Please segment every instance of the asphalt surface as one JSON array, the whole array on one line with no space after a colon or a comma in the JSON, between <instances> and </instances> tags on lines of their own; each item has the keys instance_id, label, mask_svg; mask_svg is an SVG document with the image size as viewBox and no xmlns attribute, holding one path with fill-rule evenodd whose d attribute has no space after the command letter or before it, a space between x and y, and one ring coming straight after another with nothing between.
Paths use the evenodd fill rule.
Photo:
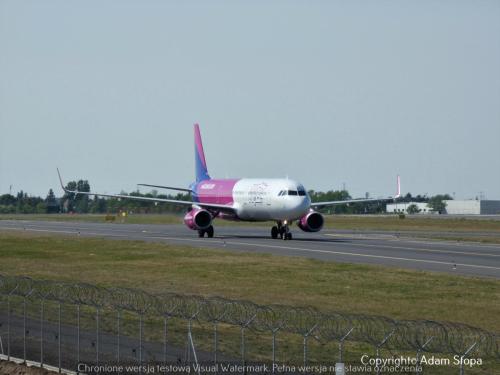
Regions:
<instances>
[{"instance_id":1,"label":"asphalt surface","mask_svg":"<svg viewBox=\"0 0 500 375\"><path fill-rule=\"evenodd\" d=\"M0 229L44 233L72 235L84 237L101 237L110 239L150 241L248 252L269 253L281 256L297 256L329 261L381 265L387 266L474 276L500 278L500 245L450 241L437 241L412 237L407 233L401 234L388 231L355 231L325 230L318 233L305 233L293 225L293 240L287 241L270 239L270 228L250 225L234 226L215 226L215 238L198 238L197 233L181 225L121 224L39 221L0 220Z\"/></svg>"}]
</instances>

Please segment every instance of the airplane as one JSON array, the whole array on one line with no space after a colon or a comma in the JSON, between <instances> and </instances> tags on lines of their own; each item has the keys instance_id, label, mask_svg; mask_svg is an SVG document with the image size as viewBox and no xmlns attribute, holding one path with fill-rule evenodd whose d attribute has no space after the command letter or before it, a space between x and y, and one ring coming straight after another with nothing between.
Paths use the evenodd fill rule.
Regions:
<instances>
[{"instance_id":1,"label":"airplane","mask_svg":"<svg viewBox=\"0 0 500 375\"><path fill-rule=\"evenodd\" d=\"M200 132L199 125L194 123L194 143L196 180L187 188L147 184L137 184L143 186L187 192L191 195L193 201L186 201L148 197L131 196L122 194L108 194L68 190L64 185L58 168L57 170L61 186L64 191L68 193L166 203L188 207L189 211L184 216L184 223L189 229L198 231L198 236L212 238L214 234L213 222L214 218L229 220L254 222L261 221L273 221L277 224L271 227L271 238L275 239L292 240L292 235L290 227L294 221L303 232L317 232L322 229L324 222L323 215L314 209L321 207L357 203L381 201L392 201L400 197L400 178L397 176L397 195L387 198L374 198L319 202L312 202L304 186L295 180L287 178L252 178L230 179L214 179L209 176Z\"/></svg>"}]
</instances>

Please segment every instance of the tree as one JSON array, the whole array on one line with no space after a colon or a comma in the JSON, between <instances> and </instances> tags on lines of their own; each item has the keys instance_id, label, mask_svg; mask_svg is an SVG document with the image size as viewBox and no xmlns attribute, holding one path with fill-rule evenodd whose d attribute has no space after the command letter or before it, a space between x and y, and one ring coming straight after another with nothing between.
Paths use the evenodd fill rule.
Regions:
<instances>
[{"instance_id":1,"label":"tree","mask_svg":"<svg viewBox=\"0 0 500 375\"><path fill-rule=\"evenodd\" d=\"M107 211L107 200L103 198L99 198L98 196L94 196L94 198L90 203L89 208L89 212L92 213L106 213Z\"/></svg>"},{"instance_id":2,"label":"tree","mask_svg":"<svg viewBox=\"0 0 500 375\"><path fill-rule=\"evenodd\" d=\"M311 190L308 192L312 202L335 201L347 200L352 199L347 190L339 190L335 191L331 190L326 192L318 192ZM338 214L351 212L353 208L346 205L337 205L339 206L327 207L319 207L319 211L327 214L333 213Z\"/></svg>"},{"instance_id":3,"label":"tree","mask_svg":"<svg viewBox=\"0 0 500 375\"><path fill-rule=\"evenodd\" d=\"M79 213L88 213L89 207L89 195L77 194L75 198L75 211ZM87 180L79 180L77 183L77 191L86 192L90 192L90 186Z\"/></svg>"},{"instance_id":4,"label":"tree","mask_svg":"<svg viewBox=\"0 0 500 375\"><path fill-rule=\"evenodd\" d=\"M435 211L441 214L445 212L446 206L446 202L443 201L446 200L452 200L452 197L448 194L439 194L430 198L428 202L428 206L434 211Z\"/></svg>"},{"instance_id":5,"label":"tree","mask_svg":"<svg viewBox=\"0 0 500 375\"><path fill-rule=\"evenodd\" d=\"M47 196L45 200L46 208L46 212L49 213L55 213L59 212L59 207L56 198L52 189L49 189L48 195Z\"/></svg>"},{"instance_id":6,"label":"tree","mask_svg":"<svg viewBox=\"0 0 500 375\"><path fill-rule=\"evenodd\" d=\"M416 214L420 212L422 212L421 211L416 204L411 204L406 208L406 212L409 214Z\"/></svg>"},{"instance_id":7,"label":"tree","mask_svg":"<svg viewBox=\"0 0 500 375\"><path fill-rule=\"evenodd\" d=\"M405 196L400 199L404 202L411 202L412 200L412 194L408 192Z\"/></svg>"},{"instance_id":8,"label":"tree","mask_svg":"<svg viewBox=\"0 0 500 375\"><path fill-rule=\"evenodd\" d=\"M79 194L66 192L63 197L63 205L66 211L75 211L79 213L87 213L89 208L89 199L88 195ZM67 183L66 188L67 190L76 191L86 192L90 192L90 186L87 180L81 180L77 181L71 181Z\"/></svg>"},{"instance_id":9,"label":"tree","mask_svg":"<svg viewBox=\"0 0 500 375\"><path fill-rule=\"evenodd\" d=\"M15 205L16 201L16 197L10 194L5 194L0 196L0 205Z\"/></svg>"},{"instance_id":10,"label":"tree","mask_svg":"<svg viewBox=\"0 0 500 375\"><path fill-rule=\"evenodd\" d=\"M45 202L41 201L36 205L35 212L39 214L43 214L47 212L47 206Z\"/></svg>"}]
</instances>

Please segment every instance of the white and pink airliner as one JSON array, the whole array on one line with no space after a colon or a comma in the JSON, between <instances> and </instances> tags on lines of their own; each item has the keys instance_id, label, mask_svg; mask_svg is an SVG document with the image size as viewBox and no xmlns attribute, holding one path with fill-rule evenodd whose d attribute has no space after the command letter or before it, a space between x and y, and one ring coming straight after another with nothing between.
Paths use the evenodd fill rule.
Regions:
<instances>
[{"instance_id":1,"label":"white and pink airliner","mask_svg":"<svg viewBox=\"0 0 500 375\"><path fill-rule=\"evenodd\" d=\"M357 199L338 201L312 202L306 190L302 184L289 178L252 178L230 179L213 179L209 176L200 133L199 124L194 124L194 138L196 181L187 188L180 188L160 185L138 184L144 186L181 191L191 193L192 202L178 200L87 192L73 191L66 189L59 174L61 185L67 193L90 195L166 203L185 206L190 209L184 217L184 222L187 227L198 232L199 237L214 237L213 220L216 218L241 221L272 221L276 223L271 229L271 237L291 240L290 226L294 221L302 231L309 232L317 232L322 229L324 222L323 216L314 209L320 207L353 203L394 200L400 196L400 186L399 175L397 182L397 193L395 197L376 199Z\"/></svg>"}]
</instances>

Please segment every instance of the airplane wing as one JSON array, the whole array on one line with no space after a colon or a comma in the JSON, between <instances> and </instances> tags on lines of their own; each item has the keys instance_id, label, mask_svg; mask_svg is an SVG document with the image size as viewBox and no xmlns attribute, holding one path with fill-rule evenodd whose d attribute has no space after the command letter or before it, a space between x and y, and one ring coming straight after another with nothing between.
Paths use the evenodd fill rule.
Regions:
<instances>
[{"instance_id":1,"label":"airplane wing","mask_svg":"<svg viewBox=\"0 0 500 375\"><path fill-rule=\"evenodd\" d=\"M69 190L65 188L59 170L57 169L58 174L60 183L63 190L67 193L98 196L115 198L122 199L129 199L134 200L154 202L174 204L175 205L201 207L213 212L224 212L234 214L235 210L232 206L219 204L197 202L168 199L159 198L151 197L147 197L133 196L121 194L110 194L90 192L83 192L75 190Z\"/></svg>"},{"instance_id":2,"label":"airplane wing","mask_svg":"<svg viewBox=\"0 0 500 375\"><path fill-rule=\"evenodd\" d=\"M157 188L173 190L180 191L189 192L187 193L191 193L194 192L190 189L174 187L164 186L159 185L143 184L136 184L139 186L153 187Z\"/></svg>"},{"instance_id":3,"label":"airplane wing","mask_svg":"<svg viewBox=\"0 0 500 375\"><path fill-rule=\"evenodd\" d=\"M349 200L331 201L319 202L315 202L311 203L311 207L319 207L337 205L356 203L378 202L389 201L393 201L401 196L400 180L400 176L397 176L397 192L394 197L382 198L353 199Z\"/></svg>"},{"instance_id":4,"label":"airplane wing","mask_svg":"<svg viewBox=\"0 0 500 375\"><path fill-rule=\"evenodd\" d=\"M335 201L315 202L311 203L311 207L318 207L327 206L338 205L356 203L377 202L388 201L392 201L397 198L395 197L390 197L386 198L379 198L361 199L357 199L345 200Z\"/></svg>"}]
</instances>

